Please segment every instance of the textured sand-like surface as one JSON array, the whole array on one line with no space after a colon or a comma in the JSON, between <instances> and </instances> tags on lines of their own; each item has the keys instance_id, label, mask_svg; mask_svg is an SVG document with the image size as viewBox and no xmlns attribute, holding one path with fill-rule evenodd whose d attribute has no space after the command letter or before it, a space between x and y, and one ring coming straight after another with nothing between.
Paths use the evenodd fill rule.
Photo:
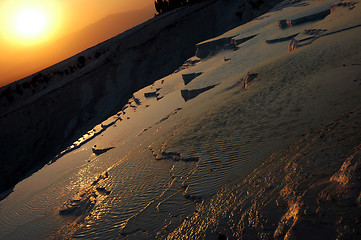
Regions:
<instances>
[{"instance_id":1,"label":"textured sand-like surface","mask_svg":"<svg viewBox=\"0 0 361 240\"><path fill-rule=\"evenodd\" d=\"M320 37L308 44L297 49L292 54L283 56L253 70L259 74L259 79L247 92L229 99L229 104L217 106L205 116L202 123L194 124L194 128L174 141L174 148L178 148L180 143L188 141L199 147L203 153L213 151L218 153L220 163L228 157L225 153L222 158L220 152L231 144L238 146L232 149L248 149L252 160L250 164L255 164L255 156L261 152L277 152L254 171L250 173L244 173L244 168L238 169L239 173L249 174L245 179L223 187L210 200L203 203L196 210L178 229L168 236L169 239L310 239L357 239L360 235L360 108L356 109L360 104L361 65L359 37L361 33L359 25L360 7L356 6L355 11L344 8L315 24L315 28L326 29L331 34ZM280 147L286 143L292 143L299 135L313 129L317 128L291 145L286 150L278 152ZM219 138L208 133L219 131L226 122L225 133L219 142L214 140ZM202 127L204 135L198 139L199 143L192 141L192 132L197 132ZM198 169L206 168L200 161ZM243 114L226 114L239 111ZM302 34L295 38L302 39ZM253 140L250 145L247 139Z\"/></svg>"},{"instance_id":2,"label":"textured sand-like surface","mask_svg":"<svg viewBox=\"0 0 361 240\"><path fill-rule=\"evenodd\" d=\"M243 180L223 187L207 202L199 206L194 214L184 221L178 229L168 236L168 239L299 239L358 239L361 234L360 222L361 210L361 188L360 184L361 174L361 109L355 110L330 123L324 127L311 132L283 151L274 154Z\"/></svg>"},{"instance_id":3,"label":"textured sand-like surface","mask_svg":"<svg viewBox=\"0 0 361 240\"><path fill-rule=\"evenodd\" d=\"M56 239L75 237L93 239L163 239L167 237L177 239L246 239L303 237L301 229L310 229L309 234L315 232L314 237L336 237L345 234L355 234L357 226L347 222L355 219L350 212L359 213L355 204L344 203L339 192L345 192L354 201L358 194L346 189L358 180L348 167L357 166L355 146L359 146L359 108L361 104L361 7L356 4L352 8L340 6L325 18L280 30L277 20L297 18L330 8L332 1L320 1L298 2L288 1L275 10L218 37L202 43L202 51L211 55L201 59L194 57L189 60L176 72L135 93L123 110L101 124L107 128L92 139L65 153L60 159L17 186L13 194L3 201L3 216L0 226L6 226L11 238L27 233L31 236L51 236ZM181 95L182 90L198 90L215 86L185 102ZM299 32L294 40L304 43L289 49L291 38L269 44L266 40L286 37ZM184 86L182 74L201 73ZM314 225L326 223L324 228L313 228L307 221L320 214ZM242 81L247 73L257 77L246 86ZM335 222L337 226L329 235L325 233ZM322 203L330 198L337 199L331 205ZM43 180L52 175L58 180ZM145 93L151 93L157 97L146 97ZM346 186L338 189L336 182ZM347 220L340 220L338 212ZM351 179L348 184L342 180L347 178Z\"/></svg>"},{"instance_id":4,"label":"textured sand-like surface","mask_svg":"<svg viewBox=\"0 0 361 240\"><path fill-rule=\"evenodd\" d=\"M217 189L226 183L235 179L253 178L252 171L273 153L278 152L311 130L319 128L360 106L361 80L361 45L357 37L361 35L361 28L356 27L318 38L310 44L298 48L293 51L279 55L247 70L251 73L258 73L258 78L245 90L237 82L243 77L244 73L237 74L210 90L183 104L181 109L170 117L151 126L141 134L143 150L139 149L129 157L134 167L141 169L145 168L144 159L158 168L158 183L164 182L164 191L134 216L125 222L121 222L114 220L113 224L120 224L120 238L141 239L163 238L180 224L186 215L194 210L193 201L197 205L205 200L190 217L169 237L179 239L197 238L202 239L210 239L225 236L250 239L262 237L286 237L293 218L285 216L283 220L270 213L270 218L263 221L273 224L280 222L279 230L259 230L268 227L258 222L258 218L242 218L242 212L233 212L228 210L233 189L216 193ZM97 206L88 220L88 225L77 231L75 236L112 236L118 229L102 231L98 230L111 225L106 213L96 221L97 213L104 211L104 207L109 211L118 204L110 198ZM350 9L339 9L325 19L312 24L321 24L325 28L341 30L359 24L360 8ZM230 77L223 72L228 66L219 64L220 56L205 60L204 67L208 63L209 71L200 76L191 86L203 87L201 79L211 75L213 70L217 78ZM126 174L127 164L120 164L109 171L113 180L105 184L116 193L121 189L117 185ZM263 198L273 197L262 190L266 186L260 186L260 190L251 188L255 195L245 197L251 202L258 206L257 194L262 194ZM168 183L166 178L160 181L160 177L167 168L173 181ZM310 170L310 176L313 169L304 165L296 174L303 187L302 172L304 167ZM241 198L247 190L239 189L240 193L232 198L236 202L244 202ZM235 228L248 224L252 225L248 230L252 233L242 234L243 229ZM237 52L231 55L230 63L236 62ZM284 165L279 166L274 171L281 175ZM269 173L274 179L281 180L283 176ZM257 54L263 50L256 47L250 48ZM252 206L246 211L262 211ZM340 164L335 163L333 170L338 171ZM216 194L207 205L207 199L212 194ZM325 236L321 230L314 236ZM197 162L181 160L197 158ZM286 169L284 178L288 179L288 169ZM269 171L265 168L261 175ZM261 235L251 235L259 231ZM136 159L143 159L138 164ZM345 14L347 19L341 20Z\"/></svg>"}]
</instances>

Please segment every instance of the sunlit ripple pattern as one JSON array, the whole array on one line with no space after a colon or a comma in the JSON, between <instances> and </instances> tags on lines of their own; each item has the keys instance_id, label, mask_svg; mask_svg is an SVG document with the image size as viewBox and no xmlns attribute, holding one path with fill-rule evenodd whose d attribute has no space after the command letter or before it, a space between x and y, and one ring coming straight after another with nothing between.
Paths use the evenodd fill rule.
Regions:
<instances>
[{"instance_id":1,"label":"sunlit ripple pattern","mask_svg":"<svg viewBox=\"0 0 361 240\"><path fill-rule=\"evenodd\" d=\"M109 170L109 177L102 186L111 191L110 195L93 210L90 218L82 228L76 231L73 237L91 239L110 239L116 236L121 236L119 232L128 224L130 226L133 219L142 215L142 221L148 222L145 228L158 228L159 223L155 223L153 214L157 214L158 210L152 211L157 208L168 214L169 205L175 204L176 205L182 202L188 201L190 205L194 205L192 201L189 201L183 198L180 183L176 184L174 178L172 179L170 172L175 163L170 161L156 161L154 157L148 149L142 149L129 155L127 160ZM192 209L192 207L184 207L179 210L185 213L187 209ZM180 195L181 201L174 199L176 194ZM182 171L180 175L188 173L186 171ZM150 214L143 214L150 211L148 209L152 209ZM152 227L150 224L155 224L158 226ZM116 154L115 150L112 154Z\"/></svg>"},{"instance_id":2,"label":"sunlit ripple pattern","mask_svg":"<svg viewBox=\"0 0 361 240\"><path fill-rule=\"evenodd\" d=\"M252 93L252 89L237 95L215 106L200 115L196 113L165 135L154 135L152 142L142 146L150 146L154 150L159 150L163 148L167 152L177 152L185 156L198 157L198 162L185 162L166 159L157 161L145 147L129 156L129 160L114 167L110 173L110 178L107 185L112 192L107 200L96 208L93 215L84 228L78 230L75 236L88 239L113 238L144 239L153 239L155 234L160 237L173 230L175 226L193 211L197 201L210 196L220 186L236 177L245 176L257 166L270 154L281 149L312 127L319 125L324 120L319 118L317 110L310 110L313 104L311 100L300 97L298 90L309 92L315 92L312 87L292 83L294 88L288 88L286 84L270 85L263 81L258 92ZM289 101L278 101L280 94L286 95ZM144 134L150 134L156 127Z\"/></svg>"},{"instance_id":3,"label":"sunlit ripple pattern","mask_svg":"<svg viewBox=\"0 0 361 240\"><path fill-rule=\"evenodd\" d=\"M30 240L35 237L40 239L47 238L49 231L54 231L61 225L65 224L67 220L58 215L58 211L63 202L70 198L78 189L92 182L95 176L102 172L116 162L120 161L119 157L108 159L105 154L104 161L95 161L90 163L83 161L76 163L77 167L66 172L61 172L61 162L57 162L45 167L53 178L46 181L53 181L50 185L45 184L45 187L38 187L44 179L43 172L34 173L33 179L26 179L20 185L21 189L16 191L0 203L0 235L0 239L24 239L27 235ZM72 161L76 161L77 157L83 159L83 152L79 151L71 154L68 158ZM40 231L43 227L47 231ZM59 179L56 172L59 172ZM1 207L4 204L6 208Z\"/></svg>"}]
</instances>

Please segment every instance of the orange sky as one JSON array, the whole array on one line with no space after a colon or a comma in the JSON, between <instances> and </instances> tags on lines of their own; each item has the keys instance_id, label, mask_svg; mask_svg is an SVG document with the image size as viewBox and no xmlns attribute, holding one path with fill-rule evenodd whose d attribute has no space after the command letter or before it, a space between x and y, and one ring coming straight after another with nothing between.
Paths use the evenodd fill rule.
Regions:
<instances>
[{"instance_id":1,"label":"orange sky","mask_svg":"<svg viewBox=\"0 0 361 240\"><path fill-rule=\"evenodd\" d=\"M140 23L152 17L155 11L153 5L153 0L0 0L0 87L14 81L40 70L75 54L78 52L119 33L125 30L129 27ZM37 33L32 36L28 35L24 36L17 36L18 29L14 30L17 26L11 17L12 12L17 12L23 5L30 6L45 6L47 22L48 26L42 35ZM78 32L88 26L112 14L146 8L148 8L140 13L144 16L137 15L128 18L128 22L124 22L124 26L120 26L120 23L113 24L108 24L106 29L101 33L105 36L98 36L93 32L91 37L83 36L79 37L80 33L89 33L93 31L86 31ZM63 49L54 49L61 41L69 41L68 46ZM22 32L32 28L31 25L23 27ZM32 19L26 22L31 23Z\"/></svg>"},{"instance_id":2,"label":"orange sky","mask_svg":"<svg viewBox=\"0 0 361 240\"><path fill-rule=\"evenodd\" d=\"M57 0L62 3L64 11L67 13L68 17L64 21L64 25L68 26L74 30L81 28L106 16L112 14L136 9L140 9L148 5L153 4L154 0ZM48 0L53 1L55 0Z\"/></svg>"}]
</instances>

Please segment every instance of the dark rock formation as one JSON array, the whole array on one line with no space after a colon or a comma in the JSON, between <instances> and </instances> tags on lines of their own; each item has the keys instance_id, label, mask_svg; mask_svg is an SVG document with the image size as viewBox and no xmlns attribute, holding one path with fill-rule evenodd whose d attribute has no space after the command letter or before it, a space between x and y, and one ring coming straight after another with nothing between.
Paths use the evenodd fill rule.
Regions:
<instances>
[{"instance_id":1,"label":"dark rock formation","mask_svg":"<svg viewBox=\"0 0 361 240\"><path fill-rule=\"evenodd\" d=\"M330 11L332 10L329 9L313 14L299 18L291 20L279 20L278 23L279 27L282 28L290 27L301 24L306 22L320 20L324 18L332 12Z\"/></svg>"},{"instance_id":2,"label":"dark rock formation","mask_svg":"<svg viewBox=\"0 0 361 240\"><path fill-rule=\"evenodd\" d=\"M103 154L104 153L114 148L115 147L103 148L97 148L97 147L95 144L92 148L92 152L97 155Z\"/></svg>"},{"instance_id":3,"label":"dark rock formation","mask_svg":"<svg viewBox=\"0 0 361 240\"><path fill-rule=\"evenodd\" d=\"M257 79L258 75L257 73L247 73L247 75L245 76L243 80L243 84L244 88L248 88L249 87L251 82L255 81Z\"/></svg>"}]
</instances>

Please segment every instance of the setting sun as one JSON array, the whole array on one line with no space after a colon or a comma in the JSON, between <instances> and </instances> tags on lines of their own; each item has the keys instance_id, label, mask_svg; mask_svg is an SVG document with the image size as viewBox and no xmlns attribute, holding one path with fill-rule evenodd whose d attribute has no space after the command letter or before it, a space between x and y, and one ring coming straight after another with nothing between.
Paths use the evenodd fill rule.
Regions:
<instances>
[{"instance_id":1,"label":"setting sun","mask_svg":"<svg viewBox=\"0 0 361 240\"><path fill-rule=\"evenodd\" d=\"M16 31L20 34L18 35L22 35L26 37L34 37L40 35L46 31L48 26L47 25L49 17L48 18L47 14L39 9L35 8L30 8L28 9L24 9L17 14L15 23Z\"/></svg>"},{"instance_id":2,"label":"setting sun","mask_svg":"<svg viewBox=\"0 0 361 240\"><path fill-rule=\"evenodd\" d=\"M59 20L59 10L56 1L35 0L33 1L22 0L20 1L8 1L3 4L1 8L1 26L3 38L15 44L25 45L29 45L45 41L51 38L58 26Z\"/></svg>"}]
</instances>

